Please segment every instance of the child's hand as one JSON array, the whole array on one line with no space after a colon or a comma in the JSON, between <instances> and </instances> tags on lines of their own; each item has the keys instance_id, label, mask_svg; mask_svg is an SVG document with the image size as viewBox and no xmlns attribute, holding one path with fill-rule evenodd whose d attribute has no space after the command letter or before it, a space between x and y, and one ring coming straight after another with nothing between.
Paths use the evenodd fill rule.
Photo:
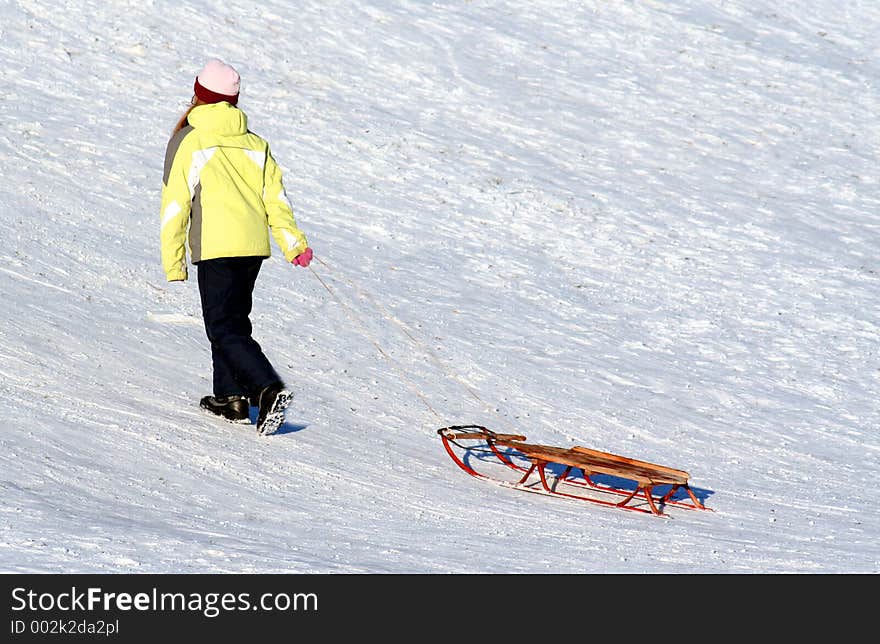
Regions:
<instances>
[{"instance_id":1,"label":"child's hand","mask_svg":"<svg viewBox=\"0 0 880 644\"><path fill-rule=\"evenodd\" d=\"M298 255L293 259L291 263L298 266L307 267L310 263L313 257L313 252L311 248L307 247L302 253Z\"/></svg>"}]
</instances>

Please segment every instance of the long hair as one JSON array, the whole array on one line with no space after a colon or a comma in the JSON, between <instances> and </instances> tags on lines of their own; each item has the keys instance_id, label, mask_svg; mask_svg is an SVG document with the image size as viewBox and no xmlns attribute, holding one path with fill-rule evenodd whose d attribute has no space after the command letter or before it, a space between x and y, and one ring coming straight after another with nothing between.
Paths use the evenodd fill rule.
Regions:
<instances>
[{"instance_id":1,"label":"long hair","mask_svg":"<svg viewBox=\"0 0 880 644\"><path fill-rule=\"evenodd\" d=\"M207 103L194 96L188 108L185 113L181 116L176 125L172 133L172 135L176 133L188 124L188 117L190 113L195 107L206 104Z\"/></svg>"}]
</instances>

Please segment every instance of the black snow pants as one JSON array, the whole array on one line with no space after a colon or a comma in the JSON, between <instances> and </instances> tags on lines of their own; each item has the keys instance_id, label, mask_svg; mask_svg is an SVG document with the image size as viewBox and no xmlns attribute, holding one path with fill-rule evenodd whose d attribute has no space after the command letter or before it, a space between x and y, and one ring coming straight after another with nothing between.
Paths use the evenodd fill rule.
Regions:
<instances>
[{"instance_id":1,"label":"black snow pants","mask_svg":"<svg viewBox=\"0 0 880 644\"><path fill-rule=\"evenodd\" d=\"M249 317L252 309L252 294L264 257L236 257L204 260L197 262L198 282L205 328L211 347L213 370L213 395L218 396L241 395L252 396L268 385L281 380L258 343L252 338L252 325Z\"/></svg>"}]
</instances>

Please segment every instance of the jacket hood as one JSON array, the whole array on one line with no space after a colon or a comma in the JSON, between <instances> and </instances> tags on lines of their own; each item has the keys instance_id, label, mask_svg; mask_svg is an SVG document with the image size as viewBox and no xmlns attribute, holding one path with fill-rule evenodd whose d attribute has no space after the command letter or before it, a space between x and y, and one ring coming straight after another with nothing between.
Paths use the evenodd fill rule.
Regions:
<instances>
[{"instance_id":1,"label":"jacket hood","mask_svg":"<svg viewBox=\"0 0 880 644\"><path fill-rule=\"evenodd\" d=\"M189 114L188 121L194 128L209 131L216 134L225 136L240 135L247 133L247 117L244 112L227 102L216 103L196 106Z\"/></svg>"}]
</instances>

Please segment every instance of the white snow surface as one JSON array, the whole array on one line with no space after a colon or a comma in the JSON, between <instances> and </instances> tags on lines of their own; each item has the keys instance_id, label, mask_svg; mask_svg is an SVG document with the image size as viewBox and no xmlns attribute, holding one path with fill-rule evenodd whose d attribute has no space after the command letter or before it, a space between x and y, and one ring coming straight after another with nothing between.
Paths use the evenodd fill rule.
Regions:
<instances>
[{"instance_id":1,"label":"white snow surface","mask_svg":"<svg viewBox=\"0 0 880 644\"><path fill-rule=\"evenodd\" d=\"M880 568L880 524L875 486L880 474L880 193L878 189L880 6L873 0L434 1L317 1L6 0L0 3L0 62L2 66L0 308L0 570L9 573L876 573ZM193 78L209 57L223 58L242 73L241 106L280 162L297 219L316 254L311 268L292 267L274 245L255 292L254 334L295 394L284 427L273 437L210 417L197 404L211 389L210 351L201 321L195 270L187 283L166 284L159 260L160 191L166 142L192 94ZM553 446L580 445L686 470L712 512L679 512L660 518L495 486L468 476L445 453L435 430L451 424L477 424Z\"/></svg>"}]
</instances>

